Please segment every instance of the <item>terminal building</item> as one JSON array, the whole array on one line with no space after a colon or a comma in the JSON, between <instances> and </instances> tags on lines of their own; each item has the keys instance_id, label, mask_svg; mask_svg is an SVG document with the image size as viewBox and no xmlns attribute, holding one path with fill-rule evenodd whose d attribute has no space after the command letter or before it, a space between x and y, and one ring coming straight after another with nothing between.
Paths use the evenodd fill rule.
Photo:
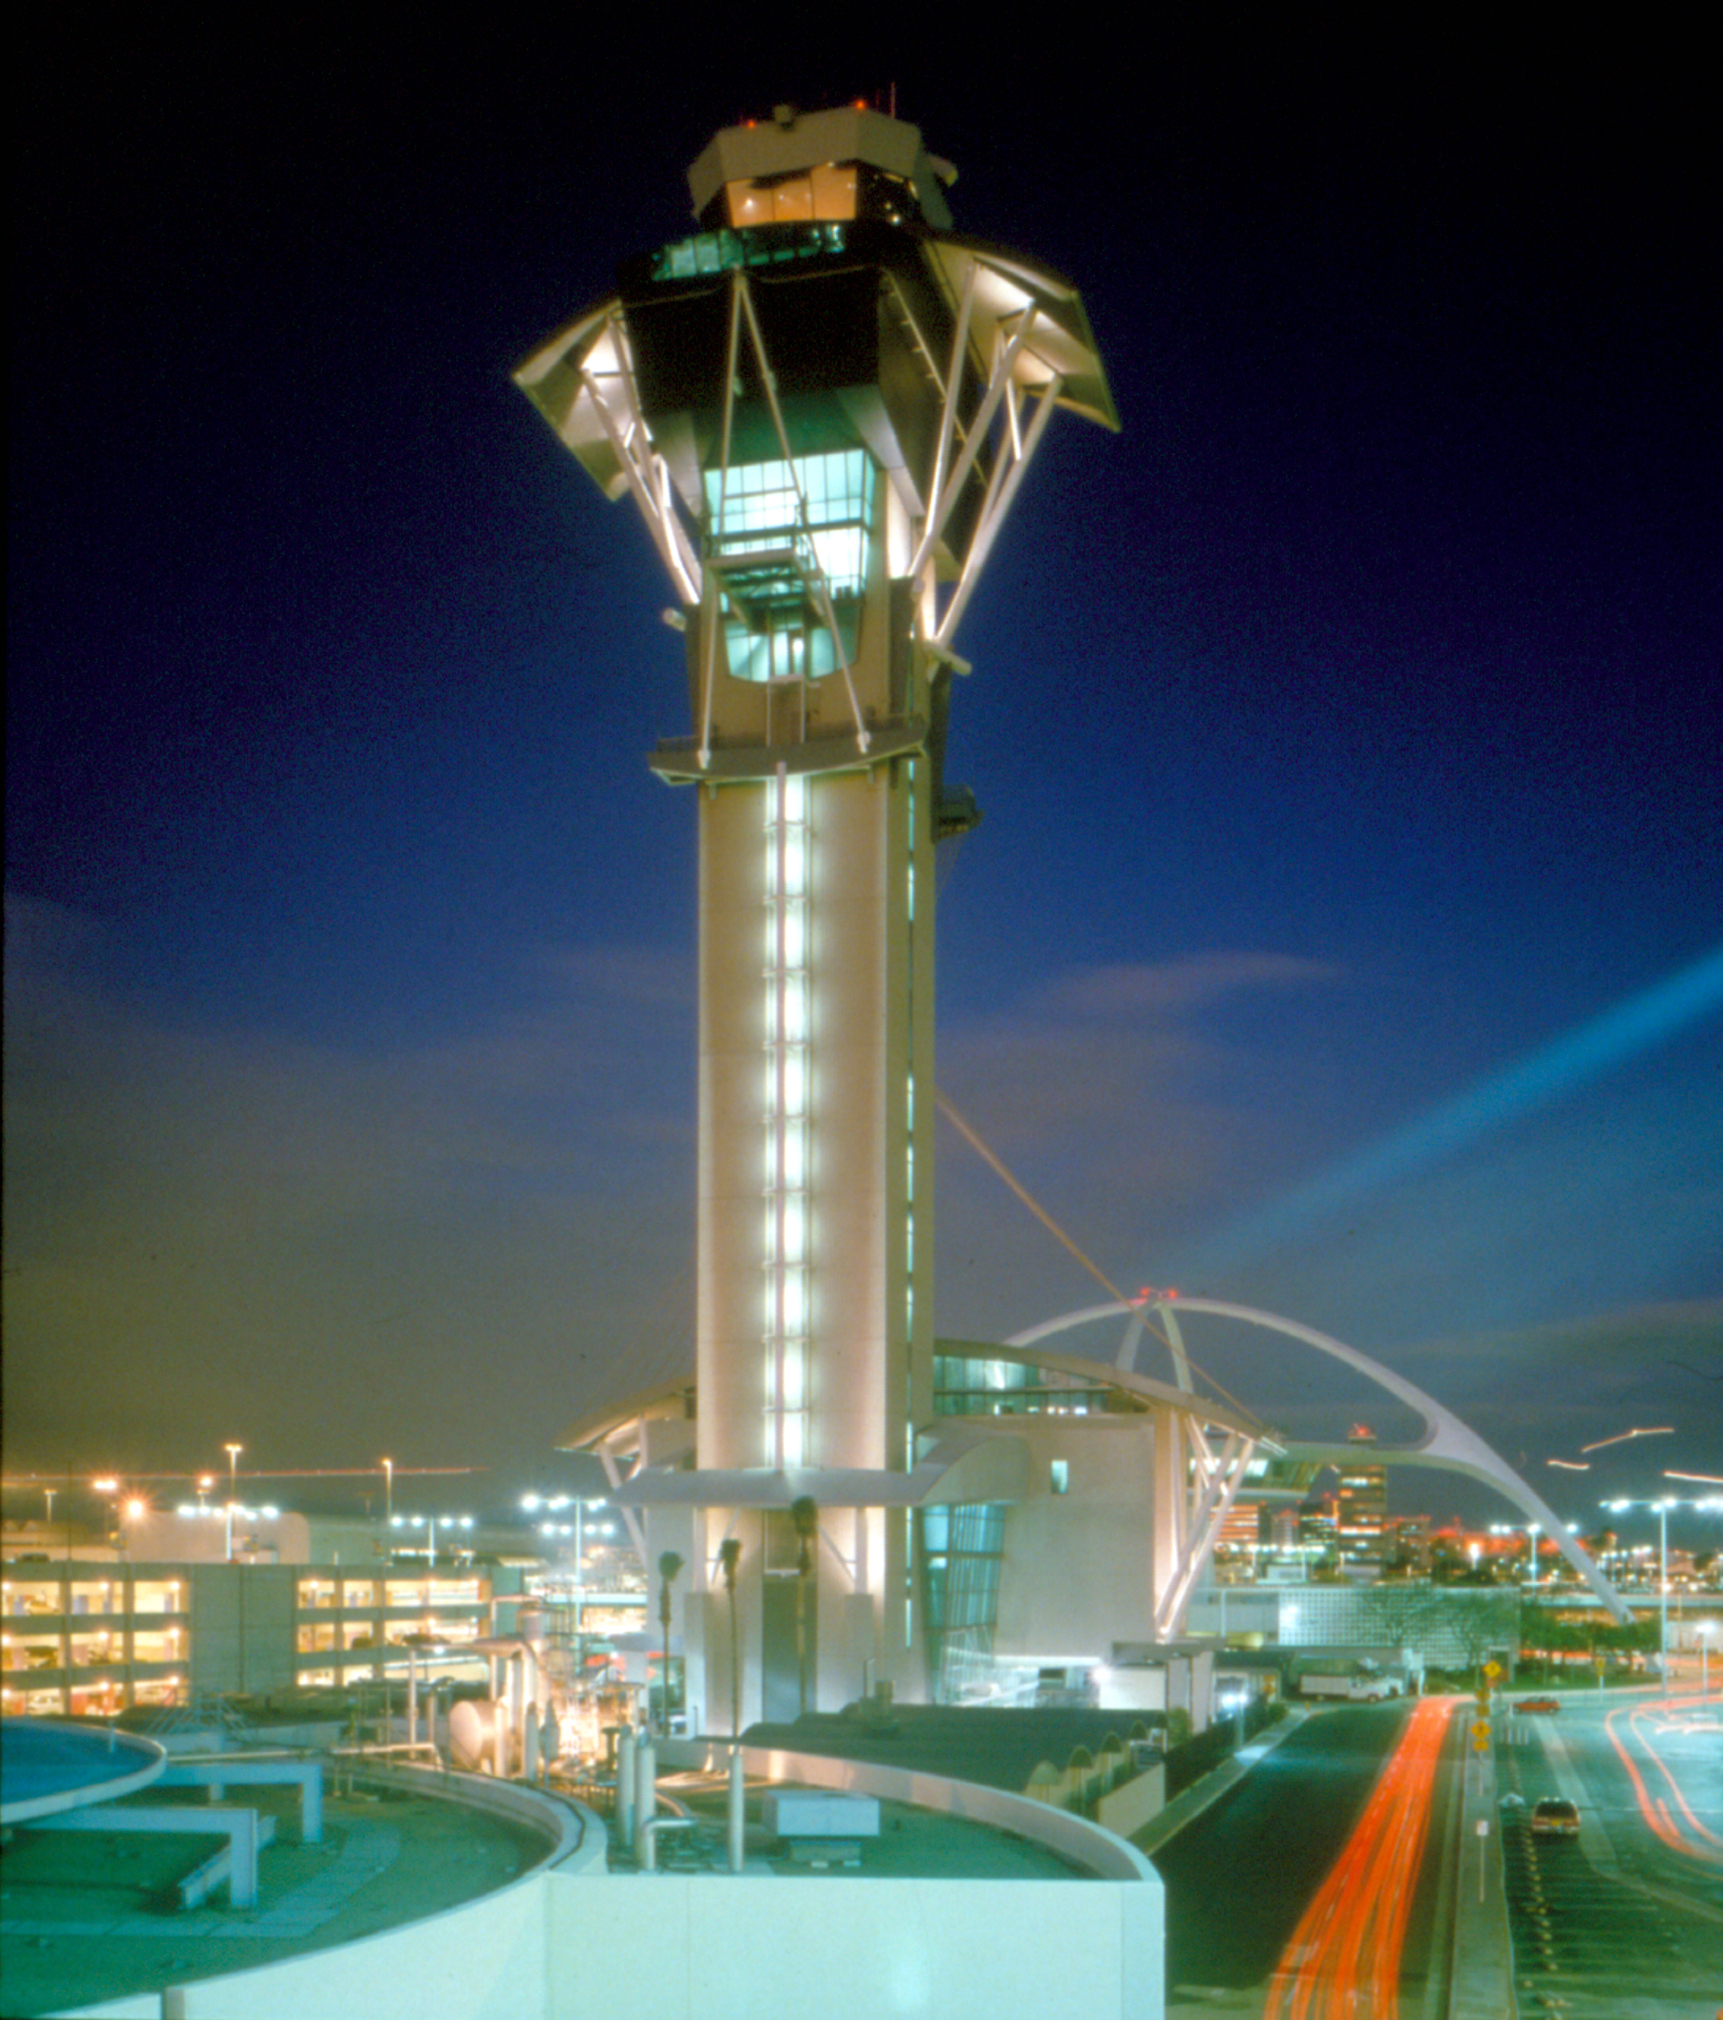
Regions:
<instances>
[{"instance_id":1,"label":"terminal building","mask_svg":"<svg viewBox=\"0 0 1723 2020\"><path fill-rule=\"evenodd\" d=\"M8 1525L0 1556L0 1704L7 1715L105 1717L145 1708L180 1706L213 1696L266 1697L286 1692L341 1688L405 1675L412 1651L436 1651L435 1673L463 1682L485 1676L486 1665L461 1651L487 1637L515 1632L521 1614L564 1612L566 1580L547 1567L528 1539L512 1531L450 1531L465 1547L400 1551L376 1524L245 1508L229 1536L224 1507L132 1515L118 1535L69 1531L65 1525ZM644 1588L586 1593L586 1628L637 1634L644 1616Z\"/></svg>"}]
</instances>

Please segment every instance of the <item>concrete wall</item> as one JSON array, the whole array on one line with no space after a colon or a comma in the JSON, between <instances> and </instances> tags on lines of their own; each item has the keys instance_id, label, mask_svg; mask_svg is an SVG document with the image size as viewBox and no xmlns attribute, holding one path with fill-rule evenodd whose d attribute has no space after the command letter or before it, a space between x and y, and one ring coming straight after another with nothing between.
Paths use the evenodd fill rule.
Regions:
<instances>
[{"instance_id":1,"label":"concrete wall","mask_svg":"<svg viewBox=\"0 0 1723 2020\"><path fill-rule=\"evenodd\" d=\"M999 1422L1029 1445L1029 1493L1008 1509L994 1650L1000 1657L1105 1657L1113 1642L1155 1639L1150 1553L1153 1530L1153 1437L1150 1417L1015 1417ZM1064 1459L1069 1485L1064 1495L1050 1492L1051 1464Z\"/></svg>"},{"instance_id":2,"label":"concrete wall","mask_svg":"<svg viewBox=\"0 0 1723 2020\"><path fill-rule=\"evenodd\" d=\"M295 1675L294 1641L296 1569L289 1565L231 1565L224 1562L190 1566L190 1685L194 1691L256 1694L291 1686Z\"/></svg>"},{"instance_id":3,"label":"concrete wall","mask_svg":"<svg viewBox=\"0 0 1723 2020\"><path fill-rule=\"evenodd\" d=\"M579 1852L481 1899L335 1950L79 2010L80 2020L305 2020L549 2020L589 2020L594 2013L625 2012L631 2020L799 2020L1017 2020L1160 2020L1164 2010L1163 1894L1157 1877L1134 1849L1082 1820L1000 1792L850 1763L819 1762L832 1777L883 1777L946 1808L1009 1828L1011 1816L1040 1842L1070 1845L1075 1862L1111 1864L1114 1880L892 1880L839 1877L610 1876L602 1862L602 1828L591 1818ZM491 1804L535 1800L530 1792L491 1782L477 1790ZM803 1768L816 1766L807 1756L774 1756Z\"/></svg>"},{"instance_id":4,"label":"concrete wall","mask_svg":"<svg viewBox=\"0 0 1723 2020\"><path fill-rule=\"evenodd\" d=\"M1158 2020L1164 2009L1159 1893L1147 1888L1056 1880L1007 1882L659 1875L604 1880L566 1876L553 1870L449 1913L340 1948L173 1989L172 2001L146 1996L80 2009L83 2020L157 2020L164 2010L188 2020L306 2020L425 2020L583 2020L614 2010L637 2020L882 2020L1015 2020Z\"/></svg>"},{"instance_id":5,"label":"concrete wall","mask_svg":"<svg viewBox=\"0 0 1723 2020\"><path fill-rule=\"evenodd\" d=\"M939 2016L939 2020L1125 2020L1152 2020L1163 2012L1158 1896L1145 1888L1052 1880L1003 1882L819 1878L816 1909L808 1880L664 1876L595 1889L552 1881L549 1975L552 2020L615 2008L638 2020L795 2020L881 2020L881 2016Z\"/></svg>"},{"instance_id":6,"label":"concrete wall","mask_svg":"<svg viewBox=\"0 0 1723 2020\"><path fill-rule=\"evenodd\" d=\"M548 1876L542 1872L470 1904L333 1950L315 1951L274 1964L174 1987L164 1995L115 2001L76 2010L75 2020L176 2020L300 2020L419 2020L549 2020L552 2014L590 2020L593 2002L552 2004L546 1973ZM602 1942L596 1920L585 1940Z\"/></svg>"}]
</instances>

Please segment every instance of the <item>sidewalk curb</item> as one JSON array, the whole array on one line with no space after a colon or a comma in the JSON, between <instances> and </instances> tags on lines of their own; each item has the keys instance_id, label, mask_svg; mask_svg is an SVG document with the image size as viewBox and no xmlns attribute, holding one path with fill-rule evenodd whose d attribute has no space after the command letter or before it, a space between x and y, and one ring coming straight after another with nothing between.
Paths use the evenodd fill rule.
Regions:
<instances>
[{"instance_id":1,"label":"sidewalk curb","mask_svg":"<svg viewBox=\"0 0 1723 2020\"><path fill-rule=\"evenodd\" d=\"M1165 1806L1156 1818L1132 1835L1130 1842L1146 1856L1151 1856L1195 1818L1204 1813L1230 1789L1238 1784L1262 1758L1298 1729L1312 1713L1304 1708L1289 1707L1286 1717L1215 1768Z\"/></svg>"}]
</instances>

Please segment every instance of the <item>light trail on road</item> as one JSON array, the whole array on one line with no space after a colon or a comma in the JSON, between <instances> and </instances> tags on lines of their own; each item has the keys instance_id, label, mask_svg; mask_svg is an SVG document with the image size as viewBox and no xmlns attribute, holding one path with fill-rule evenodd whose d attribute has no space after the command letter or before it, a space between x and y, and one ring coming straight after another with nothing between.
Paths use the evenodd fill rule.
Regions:
<instances>
[{"instance_id":1,"label":"light trail on road","mask_svg":"<svg viewBox=\"0 0 1723 2020\"><path fill-rule=\"evenodd\" d=\"M1654 1834L1671 1849L1710 1864L1723 1864L1723 1840L1698 1821L1673 1769L1654 1743L1657 1735L1668 1730L1688 1730L1688 1722L1680 1715L1698 1710L1706 1719L1716 1703L1696 1695L1655 1700L1610 1712L1604 1728L1629 1777L1641 1815ZM1662 1776L1679 1811L1696 1838L1690 1838L1664 1798L1649 1788L1629 1745L1639 1748L1648 1764ZM1626 1738L1617 1730L1618 1722L1625 1722Z\"/></svg>"},{"instance_id":2,"label":"light trail on road","mask_svg":"<svg viewBox=\"0 0 1723 2020\"><path fill-rule=\"evenodd\" d=\"M1430 1807L1450 1715L1462 1697L1421 1699L1385 1765L1358 1824L1289 1940L1272 1978L1263 2020L1393 2020L1397 2013L1402 1946L1429 1827Z\"/></svg>"}]
</instances>

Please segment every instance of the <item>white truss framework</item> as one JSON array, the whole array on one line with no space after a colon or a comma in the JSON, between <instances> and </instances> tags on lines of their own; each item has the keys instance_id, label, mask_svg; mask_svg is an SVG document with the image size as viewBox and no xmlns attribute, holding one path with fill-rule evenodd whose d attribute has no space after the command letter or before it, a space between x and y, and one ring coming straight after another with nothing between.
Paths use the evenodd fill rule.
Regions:
<instances>
[{"instance_id":1,"label":"white truss framework","mask_svg":"<svg viewBox=\"0 0 1723 2020\"><path fill-rule=\"evenodd\" d=\"M1184 1497L1172 1503L1179 1520L1175 1541L1172 1575L1153 1598L1157 1638L1174 1639L1181 1630L1191 1595L1209 1563L1258 1443L1231 1431L1217 1450L1197 1415L1174 1418L1175 1436L1184 1444L1187 1461L1182 1473L1188 1485Z\"/></svg>"},{"instance_id":2,"label":"white truss framework","mask_svg":"<svg viewBox=\"0 0 1723 2020\"><path fill-rule=\"evenodd\" d=\"M669 468L655 447L637 400L633 357L619 304L603 311L576 369L587 400L577 404L563 433L565 441L578 452L580 445L572 431L585 404L602 430L684 605L698 605L703 587L701 565L676 510Z\"/></svg>"},{"instance_id":3,"label":"white truss framework","mask_svg":"<svg viewBox=\"0 0 1723 2020\"><path fill-rule=\"evenodd\" d=\"M918 606L925 607L936 553L951 529L955 509L980 461L986 472L984 494L948 600L935 620L927 642L947 648L1066 383L1054 363L1037 355L1033 338L1056 333L1033 301L993 327L989 372L977 409L966 425L960 418L960 396L968 355L978 277L987 263L976 257L967 267L949 359L939 374L931 351L905 305L905 313L918 347L943 389L942 413L925 490L929 510L909 568ZM1025 371L1034 373L1033 388L1025 389ZM991 465L981 460L991 442Z\"/></svg>"},{"instance_id":4,"label":"white truss framework","mask_svg":"<svg viewBox=\"0 0 1723 2020\"><path fill-rule=\"evenodd\" d=\"M1485 1483L1521 1509L1554 1541L1576 1573L1618 1622L1629 1618L1627 1606L1572 1533L1536 1491L1451 1411L1401 1376L1356 1349L1303 1324L1252 1308L1216 1300L1179 1298L1177 1310L1228 1319L1289 1337L1349 1366L1414 1410L1423 1419L1423 1434L1407 1445L1373 1445L1371 1455L1376 1462L1449 1470ZM1106 1304L1063 1315L1017 1334L1009 1344L1018 1350L1091 1322L1119 1316L1127 1325L1117 1356L1122 1378L1135 1387L1145 1378L1124 1372L1132 1369L1151 1314L1160 1321L1180 1394L1190 1394L1191 1423L1206 1406L1191 1391L1190 1364L1171 1300L1158 1294L1125 1303ZM1357 1459L1357 1447L1308 1441L1278 1441L1273 1448L1291 1459L1338 1465ZM1193 1523L1178 1553L1178 1567L1189 1558L1196 1568L1184 1584L1185 1604L1205 1561L1201 1537ZM1194 1466L1189 1473L1196 1506L1201 1505ZM1225 1509L1211 1525L1216 1534Z\"/></svg>"},{"instance_id":5,"label":"white truss framework","mask_svg":"<svg viewBox=\"0 0 1723 2020\"><path fill-rule=\"evenodd\" d=\"M716 625L721 606L746 617L742 576L763 567L801 581L812 623L830 636L834 670L844 683L857 751L865 758L875 742L862 714L827 572L816 546L803 473L797 466L757 310L755 278L740 267L729 269L721 450L715 506L685 470L680 488L641 411L633 346L623 303L611 298L556 335L516 371L517 381L610 499L631 493L686 612L699 612L695 654L706 678L696 741L700 773L712 765L710 669L719 649ZM1040 264L954 236L935 235L922 246L929 278L953 312L951 344L932 340L900 275L881 267L881 309L895 320L940 409L926 468L900 474L911 527L910 581L917 643L934 657L961 667L950 645L1056 405L1115 429L1118 423L1080 300L1069 284ZM743 341L757 365L759 387L795 497L794 524L771 551L747 553L723 530ZM801 672L783 677L805 691L811 678L804 658Z\"/></svg>"},{"instance_id":6,"label":"white truss framework","mask_svg":"<svg viewBox=\"0 0 1723 2020\"><path fill-rule=\"evenodd\" d=\"M867 753L870 743L836 617L828 579L813 544L813 525L801 476L793 453L746 273L733 269L730 278L731 291L716 522L708 564L719 578L727 565L757 567L764 561L781 560L798 571L831 636L837 669L842 675L854 725L858 752ZM790 549L722 556L715 541L723 526L730 467L734 411L739 386L736 368L740 328L744 320L779 446L795 494L798 540ZM701 652L704 699L699 754L703 768L710 760L710 732L713 690L711 671L715 643L716 597L703 610Z\"/></svg>"}]
</instances>

